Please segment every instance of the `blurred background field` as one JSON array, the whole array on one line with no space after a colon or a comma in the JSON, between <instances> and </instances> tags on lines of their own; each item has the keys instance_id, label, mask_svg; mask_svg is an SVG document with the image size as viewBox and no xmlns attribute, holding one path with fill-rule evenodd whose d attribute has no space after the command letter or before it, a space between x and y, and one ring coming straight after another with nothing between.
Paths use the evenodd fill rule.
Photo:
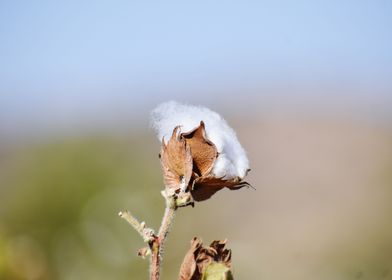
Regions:
<instances>
[{"instance_id":1,"label":"blurred background field","mask_svg":"<svg viewBox=\"0 0 392 280\"><path fill-rule=\"evenodd\" d=\"M74 0L64 3L15 1L0 4L0 186L0 279L147 279L148 263L137 257L136 252L143 244L139 237L116 213L127 208L154 228L158 229L164 205L159 191L163 188L158 154L160 143L149 126L149 112L161 101L174 100L207 106L221 113L235 130L250 159L252 169L247 180L257 189L225 190L193 208L180 209L167 244L162 279L176 279L182 259L193 237L199 236L207 243L214 239L229 238L228 247L233 249L234 279L392 279L392 37L390 33L392 5L387 1L332 1L317 4L311 1L257 2L140 3L120 1L80 3Z\"/></svg>"}]
</instances>

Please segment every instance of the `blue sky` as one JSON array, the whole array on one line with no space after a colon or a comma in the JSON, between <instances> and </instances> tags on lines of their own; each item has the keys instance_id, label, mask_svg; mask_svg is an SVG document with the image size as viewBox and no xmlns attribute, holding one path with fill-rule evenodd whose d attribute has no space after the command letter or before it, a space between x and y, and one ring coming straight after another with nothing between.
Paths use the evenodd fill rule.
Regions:
<instances>
[{"instance_id":1,"label":"blue sky","mask_svg":"<svg viewBox=\"0 0 392 280\"><path fill-rule=\"evenodd\" d=\"M140 103L179 96L193 100L197 91L207 102L212 93L221 94L228 91L258 92L260 99L270 99L272 94L264 90L276 87L322 89L349 88L367 101L376 98L380 104L391 101L390 94L392 87L392 1L224 1L0 1L0 108L3 112L26 112L26 106L32 111L43 111L39 104L50 103L73 104L77 101L100 103L100 109L111 96L121 95L120 100L136 100ZM278 100L299 94L288 90L280 94ZM338 98L340 93L333 97L328 94L322 98ZM302 98L313 98L305 94Z\"/></svg>"}]
</instances>

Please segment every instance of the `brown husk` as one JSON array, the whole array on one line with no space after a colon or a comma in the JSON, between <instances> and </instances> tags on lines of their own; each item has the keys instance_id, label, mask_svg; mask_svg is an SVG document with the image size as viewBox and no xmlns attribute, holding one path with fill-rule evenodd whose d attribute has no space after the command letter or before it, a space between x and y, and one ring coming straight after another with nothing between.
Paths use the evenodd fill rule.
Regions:
<instances>
[{"instance_id":1,"label":"brown husk","mask_svg":"<svg viewBox=\"0 0 392 280\"><path fill-rule=\"evenodd\" d=\"M181 136L178 132L179 127L178 126L174 128L171 138L166 145L163 139L162 144L160 156L163 171L164 179L164 183L167 188L173 191L177 190L182 184L188 185L191 178L192 172L192 160L191 151L189 146Z\"/></svg>"},{"instance_id":2,"label":"brown husk","mask_svg":"<svg viewBox=\"0 0 392 280\"><path fill-rule=\"evenodd\" d=\"M205 129L205 125L202 120L199 126L191 131L183 133L179 132L179 126L175 127L171 137L167 144L162 139L161 157L161 161L164 177L164 182L167 189L174 193L178 193L182 185L186 191L190 191L192 198L196 201L202 201L208 199L218 191L226 187L232 190L235 190L243 187L249 185L239 177L230 179L217 178L212 175L212 170L216 160L219 156L216 146L207 137Z\"/></svg>"},{"instance_id":3,"label":"brown husk","mask_svg":"<svg viewBox=\"0 0 392 280\"><path fill-rule=\"evenodd\" d=\"M188 251L184 258L183 262L181 266L179 276L179 280L200 280L203 274L208 266L213 263L220 263L224 264L227 268L231 269L231 250L224 248L226 244L227 240L216 240L211 243L209 247L203 247L202 241L196 237L191 241L191 247Z\"/></svg>"}]
</instances>

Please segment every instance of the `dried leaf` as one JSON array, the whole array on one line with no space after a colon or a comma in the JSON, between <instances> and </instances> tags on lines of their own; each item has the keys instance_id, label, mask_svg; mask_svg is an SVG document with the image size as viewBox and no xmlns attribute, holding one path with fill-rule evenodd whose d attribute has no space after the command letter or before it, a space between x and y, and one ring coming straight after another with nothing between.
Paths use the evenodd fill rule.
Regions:
<instances>
[{"instance_id":1,"label":"dried leaf","mask_svg":"<svg viewBox=\"0 0 392 280\"><path fill-rule=\"evenodd\" d=\"M239 177L228 180L221 178L217 178L211 175L210 176L198 177L193 182L193 186L191 192L192 196L195 201L202 201L210 198L214 194L218 191L226 187L232 190L236 190L241 188L245 186L251 186L246 182L242 181Z\"/></svg>"},{"instance_id":2,"label":"dried leaf","mask_svg":"<svg viewBox=\"0 0 392 280\"><path fill-rule=\"evenodd\" d=\"M163 138L162 142L162 146L160 155L161 161L164 177L164 182L167 189L176 190L181 187L184 188L188 186L192 173L192 160L191 151L189 145L187 145L186 141L182 138L178 132L179 127L178 126L174 128L171 138L166 145Z\"/></svg>"},{"instance_id":3,"label":"dried leaf","mask_svg":"<svg viewBox=\"0 0 392 280\"><path fill-rule=\"evenodd\" d=\"M218 156L217 149L214 143L207 139L205 130L205 126L203 121L201 121L199 126L193 130L189 132L180 134L185 140L187 144L190 147L193 160L193 172L199 176L204 176L210 173L217 157Z\"/></svg>"},{"instance_id":4,"label":"dried leaf","mask_svg":"<svg viewBox=\"0 0 392 280\"><path fill-rule=\"evenodd\" d=\"M209 247L202 247L202 243L201 240L195 237L191 242L191 247L185 257L180 269L179 280L190 280L213 279L230 279L231 273L231 250L225 249L226 240L222 241L218 240L213 241ZM228 278L215 278L220 275Z\"/></svg>"},{"instance_id":5,"label":"dried leaf","mask_svg":"<svg viewBox=\"0 0 392 280\"><path fill-rule=\"evenodd\" d=\"M238 177L230 179L216 178L212 173L213 167L219 154L214 143L207 139L204 122L202 120L199 126L191 131L183 133L179 132L179 126L175 127L171 137L167 144L162 139L161 158L161 163L164 175L164 182L166 187L166 191L165 195L175 194L182 199L179 206L186 206L193 203L193 201L202 201L208 199L218 191L226 187L232 190L238 189L250 185ZM191 197L186 196L190 190Z\"/></svg>"},{"instance_id":6,"label":"dried leaf","mask_svg":"<svg viewBox=\"0 0 392 280\"><path fill-rule=\"evenodd\" d=\"M185 256L182 264L180 270L179 276L179 280L188 280L193 279L192 277L198 273L196 270L197 266L196 265L196 260L195 256L202 246L202 244L201 240L195 237L191 242L191 247L188 251Z\"/></svg>"}]
</instances>

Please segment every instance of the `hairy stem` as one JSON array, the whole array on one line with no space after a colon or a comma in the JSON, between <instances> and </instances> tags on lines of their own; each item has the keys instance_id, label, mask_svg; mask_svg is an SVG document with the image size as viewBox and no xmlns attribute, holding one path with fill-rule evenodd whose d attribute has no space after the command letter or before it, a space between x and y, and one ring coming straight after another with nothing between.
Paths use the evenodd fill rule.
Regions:
<instances>
[{"instance_id":1,"label":"hairy stem","mask_svg":"<svg viewBox=\"0 0 392 280\"><path fill-rule=\"evenodd\" d=\"M151 229L146 227L144 222L140 222L127 210L123 211L120 211L118 215L122 218L126 220L137 232L141 235L145 242L150 242L153 240L154 236L154 231Z\"/></svg>"},{"instance_id":2,"label":"hairy stem","mask_svg":"<svg viewBox=\"0 0 392 280\"><path fill-rule=\"evenodd\" d=\"M138 251L138 255L144 258L151 253L150 266L150 280L159 280L160 274L160 268L161 268L164 245L171 226L172 225L177 207L177 195L169 195L165 192L162 192L162 194L165 198L166 202L166 206L159 231L157 236L151 228L147 228L144 222L139 222L128 210L119 212L119 216L124 219L142 236L143 240L147 243L149 247L142 248Z\"/></svg>"},{"instance_id":3,"label":"hairy stem","mask_svg":"<svg viewBox=\"0 0 392 280\"><path fill-rule=\"evenodd\" d=\"M166 239L174 219L176 207L176 203L174 197L166 197L166 207L156 241L152 245L151 252L152 252L151 256L150 269L150 280L159 280L161 264L162 264L162 258Z\"/></svg>"},{"instance_id":4,"label":"hairy stem","mask_svg":"<svg viewBox=\"0 0 392 280\"><path fill-rule=\"evenodd\" d=\"M124 210L126 211L120 211L118 214L119 216L127 221L142 237L143 235L143 228L142 223L141 223L134 217L133 216L128 210Z\"/></svg>"}]
</instances>

